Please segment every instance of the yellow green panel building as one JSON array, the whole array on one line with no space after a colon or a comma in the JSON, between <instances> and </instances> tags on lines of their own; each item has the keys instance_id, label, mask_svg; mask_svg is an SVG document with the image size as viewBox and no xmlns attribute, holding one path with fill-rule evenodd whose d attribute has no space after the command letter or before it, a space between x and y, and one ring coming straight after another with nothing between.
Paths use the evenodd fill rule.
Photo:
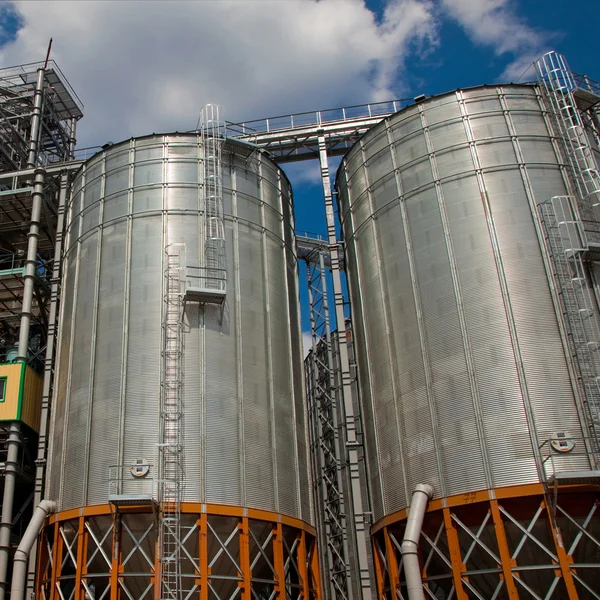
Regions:
<instances>
[{"instance_id":1,"label":"yellow green panel building","mask_svg":"<svg viewBox=\"0 0 600 600\"><path fill-rule=\"evenodd\" d=\"M39 433L39 426L42 392L42 379L37 373L24 363L0 364L0 422L10 422L19 421L27 425L34 431Z\"/></svg>"}]
</instances>

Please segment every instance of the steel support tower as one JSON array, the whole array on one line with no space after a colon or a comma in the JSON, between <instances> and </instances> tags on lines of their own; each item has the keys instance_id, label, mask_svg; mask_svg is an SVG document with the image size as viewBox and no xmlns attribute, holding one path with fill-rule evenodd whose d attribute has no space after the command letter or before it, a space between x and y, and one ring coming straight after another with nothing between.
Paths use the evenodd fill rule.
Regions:
<instances>
[{"instance_id":1,"label":"steel support tower","mask_svg":"<svg viewBox=\"0 0 600 600\"><path fill-rule=\"evenodd\" d=\"M299 252L307 262L311 303L311 332L313 339L313 373L318 375L309 384L315 386L316 400L311 408L311 428L319 441L313 445L312 460L317 479L316 486L326 514L320 530L326 532L321 544L327 551L323 579L330 584L324 588L331 598L370 599L373 593L370 577L371 550L368 500L364 492L367 486L362 461L364 453L361 422L352 400L352 376L346 341L345 300L341 274L343 251L336 229L334 203L329 167L329 158L342 155L371 127L412 101L406 99L283 116L227 125L228 135L251 143L268 152L278 164L310 160L319 160L327 231L327 240L299 239ZM337 331L338 355L334 364L330 330L332 322ZM330 309L327 294L327 276L324 267L330 274L333 291L334 314ZM323 343L326 351L315 351Z\"/></svg>"},{"instance_id":2,"label":"steel support tower","mask_svg":"<svg viewBox=\"0 0 600 600\"><path fill-rule=\"evenodd\" d=\"M336 367L334 363L332 333L330 328L327 277L331 264L328 244L323 239L297 238L298 258L305 260L309 299L312 345L310 356L311 368L306 370L306 382L309 422L311 430L311 455L313 471L313 491L319 505L324 507L324 511L317 511L319 539L322 550L320 559L328 561L321 567L330 575L328 583L331 596L335 598L351 598L352 590L356 583L350 570L347 518L344 497L343 471L340 462L343 457L340 436L339 411L336 376Z\"/></svg>"},{"instance_id":3,"label":"steel support tower","mask_svg":"<svg viewBox=\"0 0 600 600\"><path fill-rule=\"evenodd\" d=\"M0 599L5 597L8 561L18 540L11 530L21 517L25 517L42 498L49 408L51 394L60 261L55 259L59 256L62 238L62 220L68 173L73 169L76 123L83 115L82 104L54 62L47 60L43 63L33 63L0 70L0 196L2 203L0 214L0 362L16 361L27 364L44 376L41 421L38 433L24 429L18 421L6 425L3 443L6 454L2 476L2 513L0 527ZM37 456L35 463L26 468L25 456L34 452L37 442ZM13 511L16 496L20 503L17 515Z\"/></svg>"}]
</instances>

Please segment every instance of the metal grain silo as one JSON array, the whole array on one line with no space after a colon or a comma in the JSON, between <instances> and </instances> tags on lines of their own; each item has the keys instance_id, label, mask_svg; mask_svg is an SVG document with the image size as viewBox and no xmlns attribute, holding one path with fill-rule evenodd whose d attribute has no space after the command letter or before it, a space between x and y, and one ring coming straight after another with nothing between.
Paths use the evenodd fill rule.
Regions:
<instances>
[{"instance_id":1,"label":"metal grain silo","mask_svg":"<svg viewBox=\"0 0 600 600\"><path fill-rule=\"evenodd\" d=\"M598 530L598 520L593 518L596 487L572 486L597 483L595 447L590 439L589 400L582 384L589 364L574 360L578 345L597 352L597 342L578 341L587 322L597 327L597 305L592 310L574 304L589 282L573 265L581 256L572 244L560 257L555 246L568 244L570 233L581 227L590 211L569 201L576 194L555 120L539 86L482 86L421 100L375 126L348 152L338 172L337 183L353 317L374 523L373 532L380 598L394 597L403 587L399 552L413 490L421 483L433 485L433 495L423 525L419 555L424 584L432 598L529 598L527 588L546 598L581 597L599 585L597 569L592 569L595 543L583 534ZM564 315L571 310L580 324L569 330ZM575 573L568 565L569 561L588 566ZM550 494L560 488L580 494Z\"/></svg>"},{"instance_id":2,"label":"metal grain silo","mask_svg":"<svg viewBox=\"0 0 600 600\"><path fill-rule=\"evenodd\" d=\"M168 134L134 139L105 148L85 164L75 179L68 204L62 289L62 311L47 494L58 501L58 511L51 519L41 547L39 585L52 598L58 588L63 597L118 598L222 598L309 594L318 583L308 473L291 188L285 175L264 154L245 144L224 139L204 140L197 134ZM170 319L170 305L182 301L181 321Z\"/></svg>"}]
</instances>

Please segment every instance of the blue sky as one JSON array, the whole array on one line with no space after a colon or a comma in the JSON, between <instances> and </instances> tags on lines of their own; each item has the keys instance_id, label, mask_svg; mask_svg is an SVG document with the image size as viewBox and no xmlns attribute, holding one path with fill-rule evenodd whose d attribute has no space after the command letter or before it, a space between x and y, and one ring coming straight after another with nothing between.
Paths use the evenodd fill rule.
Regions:
<instances>
[{"instance_id":1,"label":"blue sky","mask_svg":"<svg viewBox=\"0 0 600 600\"><path fill-rule=\"evenodd\" d=\"M87 107L77 135L81 146L97 145L155 131L188 130L195 126L200 107L210 101L225 105L227 119L233 121L403 97L446 92L456 88L517 79L536 56L551 48L564 53L573 69L600 80L596 46L600 24L599 0L433 0L212 0L115 2L31 0L0 3L0 67L44 59L48 38L54 37L53 56ZM297 228L320 233L325 232L317 165L285 167L295 188ZM533 78L531 69L522 80ZM306 314L302 328L309 329Z\"/></svg>"}]
</instances>

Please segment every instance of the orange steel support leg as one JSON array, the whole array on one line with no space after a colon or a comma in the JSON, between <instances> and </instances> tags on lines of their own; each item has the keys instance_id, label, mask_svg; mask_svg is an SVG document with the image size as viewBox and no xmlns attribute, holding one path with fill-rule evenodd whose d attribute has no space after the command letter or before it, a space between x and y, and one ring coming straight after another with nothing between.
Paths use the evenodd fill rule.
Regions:
<instances>
[{"instance_id":1,"label":"orange steel support leg","mask_svg":"<svg viewBox=\"0 0 600 600\"><path fill-rule=\"evenodd\" d=\"M36 574L34 590L35 590L35 597L39 598L43 597L41 592L43 575L43 566L48 556L47 548L45 543L40 544L42 545L38 545L38 549L36 563Z\"/></svg>"},{"instance_id":2,"label":"orange steel support leg","mask_svg":"<svg viewBox=\"0 0 600 600\"><path fill-rule=\"evenodd\" d=\"M573 562L572 557L566 552L560 531L553 521L550 510L545 500L542 500L542 505L545 509L546 514L549 522L549 527L552 533L561 573L567 590L569 600L578 600L579 596L576 589L570 566Z\"/></svg>"},{"instance_id":3,"label":"orange steel support leg","mask_svg":"<svg viewBox=\"0 0 600 600\"><path fill-rule=\"evenodd\" d=\"M509 599L512 600L518 600L519 596L512 574L512 567L516 566L516 562L511 557L507 541L504 525L498 506L498 501L495 499L490 499L490 508L496 536L504 579Z\"/></svg>"},{"instance_id":4,"label":"orange steel support leg","mask_svg":"<svg viewBox=\"0 0 600 600\"><path fill-rule=\"evenodd\" d=\"M113 549L111 561L110 590L110 600L119 600L120 596L119 583L118 579L121 562L121 545L120 541L121 535L121 516L116 512L113 517ZM158 585L160 589L160 582Z\"/></svg>"},{"instance_id":5,"label":"orange steel support leg","mask_svg":"<svg viewBox=\"0 0 600 600\"><path fill-rule=\"evenodd\" d=\"M396 598L399 584L398 573L399 567L398 562L393 544L389 536L388 528L384 527L384 535L386 551L386 560L391 593L392 598Z\"/></svg>"},{"instance_id":6,"label":"orange steel support leg","mask_svg":"<svg viewBox=\"0 0 600 600\"><path fill-rule=\"evenodd\" d=\"M274 568L276 575L277 582L275 583L276 596L279 600L284 600L286 596L285 585L285 571L283 551L283 532L281 523L277 523L273 529L273 548Z\"/></svg>"},{"instance_id":7,"label":"orange steel support leg","mask_svg":"<svg viewBox=\"0 0 600 600\"><path fill-rule=\"evenodd\" d=\"M160 562L159 547L158 536L154 546L154 559L153 574L151 580L154 586L153 590L154 600L160 600L161 593L160 576Z\"/></svg>"},{"instance_id":8,"label":"orange steel support leg","mask_svg":"<svg viewBox=\"0 0 600 600\"><path fill-rule=\"evenodd\" d=\"M88 570L87 559L89 551L89 535L88 531L85 527L85 517L84 519L84 540L83 557L82 576L87 576ZM84 600L86 596L85 590L83 590L82 600ZM83 580L82 585L83 587ZM87 584L87 578L86 581Z\"/></svg>"},{"instance_id":9,"label":"orange steel support leg","mask_svg":"<svg viewBox=\"0 0 600 600\"><path fill-rule=\"evenodd\" d=\"M76 561L77 559L76 568L74 596L74 600L82 600L86 596L83 593L82 577L85 560L85 548L84 539L86 531L85 528L85 520L83 516L80 516L78 520L77 546Z\"/></svg>"},{"instance_id":10,"label":"orange steel support leg","mask_svg":"<svg viewBox=\"0 0 600 600\"><path fill-rule=\"evenodd\" d=\"M241 521L238 526L239 531L240 563L242 582L242 592L241 594L242 600L251 600L252 593L251 592L250 554L249 545L249 525L247 517L242 517Z\"/></svg>"},{"instance_id":11,"label":"orange steel support leg","mask_svg":"<svg viewBox=\"0 0 600 600\"><path fill-rule=\"evenodd\" d=\"M304 600L309 600L309 587L307 563L306 540L306 533L302 531L298 534L299 541L297 555L299 573L301 581L301 592L300 597Z\"/></svg>"},{"instance_id":12,"label":"orange steel support leg","mask_svg":"<svg viewBox=\"0 0 600 600\"><path fill-rule=\"evenodd\" d=\"M209 587L208 582L209 569L208 564L208 523L207 525L208 517L207 513L202 513L199 522L199 543L200 593L200 600L208 600L209 595L208 592Z\"/></svg>"},{"instance_id":13,"label":"orange steel support leg","mask_svg":"<svg viewBox=\"0 0 600 600\"><path fill-rule=\"evenodd\" d=\"M468 597L464 589L462 579L462 573L466 570L463 564L457 532L452 521L450 509L446 507L442 509L445 528L452 570L453 581L457 598L457 600L468 600Z\"/></svg>"},{"instance_id":14,"label":"orange steel support leg","mask_svg":"<svg viewBox=\"0 0 600 600\"><path fill-rule=\"evenodd\" d=\"M312 539L312 544L313 546L311 554L311 562L310 567L312 576L313 586L314 600L322 600L322 589L321 591L322 582L320 570L318 550L316 539Z\"/></svg>"},{"instance_id":15,"label":"orange steel support leg","mask_svg":"<svg viewBox=\"0 0 600 600\"><path fill-rule=\"evenodd\" d=\"M385 567L382 560L377 544L373 537L373 555L376 579L377 591L377 599L382 600L384 592L384 579Z\"/></svg>"},{"instance_id":16,"label":"orange steel support leg","mask_svg":"<svg viewBox=\"0 0 600 600\"><path fill-rule=\"evenodd\" d=\"M53 560L53 564L51 580L50 600L54 600L58 597L57 590L57 580L60 571L62 560L62 537L59 531L59 523L55 523L54 528L54 537Z\"/></svg>"}]
</instances>

